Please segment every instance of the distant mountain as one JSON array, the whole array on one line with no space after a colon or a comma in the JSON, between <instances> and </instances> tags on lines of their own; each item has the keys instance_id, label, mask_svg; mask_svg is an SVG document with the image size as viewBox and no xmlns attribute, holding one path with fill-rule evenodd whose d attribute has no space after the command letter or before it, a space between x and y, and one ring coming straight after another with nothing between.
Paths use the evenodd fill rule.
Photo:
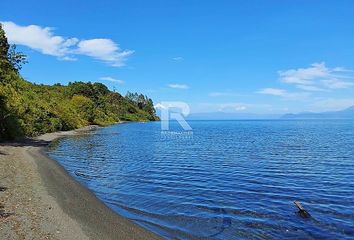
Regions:
<instances>
[{"instance_id":1,"label":"distant mountain","mask_svg":"<svg viewBox=\"0 0 354 240\"><path fill-rule=\"evenodd\" d=\"M194 113L190 114L187 118L187 120L236 120L257 119L280 119L278 118L282 116L278 114L265 114L245 113L237 113L217 112L207 112L205 113Z\"/></svg>"},{"instance_id":2,"label":"distant mountain","mask_svg":"<svg viewBox=\"0 0 354 240\"><path fill-rule=\"evenodd\" d=\"M333 111L317 113L309 112L305 112L297 114L286 114L281 117L283 119L354 119L354 106L353 106L346 109L339 111Z\"/></svg>"}]
</instances>

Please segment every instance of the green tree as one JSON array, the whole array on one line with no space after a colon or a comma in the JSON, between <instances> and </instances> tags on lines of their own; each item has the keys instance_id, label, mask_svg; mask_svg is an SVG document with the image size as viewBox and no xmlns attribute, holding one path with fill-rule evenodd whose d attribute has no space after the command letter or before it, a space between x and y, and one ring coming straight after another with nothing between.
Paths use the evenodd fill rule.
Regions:
<instances>
[{"instance_id":1,"label":"green tree","mask_svg":"<svg viewBox=\"0 0 354 240\"><path fill-rule=\"evenodd\" d=\"M17 52L16 49L16 45L14 44L12 45L11 45L8 51L7 58L14 70L18 71L17 72L22 69L22 66L27 63L27 59L26 55L25 55L21 52Z\"/></svg>"},{"instance_id":2,"label":"green tree","mask_svg":"<svg viewBox=\"0 0 354 240\"><path fill-rule=\"evenodd\" d=\"M10 139L19 136L35 136L43 133L61 130L69 130L82 127L88 124L96 124L104 126L110 124L120 121L140 121L157 120L153 107L152 100L142 94L134 93L128 93L126 98L118 93L110 90L102 83L80 82L75 82L71 83L67 86L58 84L52 86L41 84L33 84L22 79L18 71L22 68L22 64L26 62L26 57L21 53L17 53L15 45L9 45L4 31L0 24L0 139Z\"/></svg>"},{"instance_id":3,"label":"green tree","mask_svg":"<svg viewBox=\"0 0 354 240\"><path fill-rule=\"evenodd\" d=\"M10 139L14 139L17 136L22 135L22 132L20 127L19 126L18 120L14 114L9 110L7 105L6 102L6 97L0 95L0 140Z\"/></svg>"},{"instance_id":4,"label":"green tree","mask_svg":"<svg viewBox=\"0 0 354 240\"><path fill-rule=\"evenodd\" d=\"M93 101L90 99L84 96L78 95L76 95L72 97L71 103L83 119L89 123L93 123L94 121L94 111L95 107Z\"/></svg>"},{"instance_id":5,"label":"green tree","mask_svg":"<svg viewBox=\"0 0 354 240\"><path fill-rule=\"evenodd\" d=\"M2 27L2 25L0 22L0 68L2 72L2 74L5 74L5 72L11 70L15 70L16 72L21 69L23 64L27 63L26 58L26 57L23 53L19 52L16 51L16 45L9 45L5 32Z\"/></svg>"},{"instance_id":6,"label":"green tree","mask_svg":"<svg viewBox=\"0 0 354 240\"><path fill-rule=\"evenodd\" d=\"M2 27L2 25L0 22L0 65L2 69L5 66L3 65L8 65L9 63L7 58L8 54L9 47L10 47L8 43L7 38L4 31Z\"/></svg>"},{"instance_id":7,"label":"green tree","mask_svg":"<svg viewBox=\"0 0 354 240\"><path fill-rule=\"evenodd\" d=\"M91 98L94 96L94 92L90 83L86 83L79 81L81 82L75 82L71 83L71 81L68 86L69 90L69 95L72 96L77 95L81 95L86 97Z\"/></svg>"}]
</instances>

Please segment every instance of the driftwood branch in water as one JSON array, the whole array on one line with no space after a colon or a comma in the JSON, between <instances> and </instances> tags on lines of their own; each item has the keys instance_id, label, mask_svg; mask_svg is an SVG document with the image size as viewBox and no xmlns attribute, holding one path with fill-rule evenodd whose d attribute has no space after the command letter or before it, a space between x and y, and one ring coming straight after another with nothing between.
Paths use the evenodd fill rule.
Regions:
<instances>
[{"instance_id":1,"label":"driftwood branch in water","mask_svg":"<svg viewBox=\"0 0 354 240\"><path fill-rule=\"evenodd\" d=\"M299 201L295 200L294 203L298 208L299 209L298 213L299 213L301 217L305 218L309 218L311 216L304 208Z\"/></svg>"}]
</instances>

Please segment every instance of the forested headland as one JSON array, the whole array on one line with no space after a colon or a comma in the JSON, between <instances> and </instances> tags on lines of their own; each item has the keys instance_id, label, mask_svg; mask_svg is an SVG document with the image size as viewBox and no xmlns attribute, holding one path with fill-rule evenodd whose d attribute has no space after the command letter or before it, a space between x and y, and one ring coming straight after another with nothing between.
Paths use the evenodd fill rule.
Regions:
<instances>
[{"instance_id":1,"label":"forested headland","mask_svg":"<svg viewBox=\"0 0 354 240\"><path fill-rule=\"evenodd\" d=\"M124 96L117 92L109 90L104 84L98 83L72 82L65 86L60 84L50 85L40 85L28 82L21 77L19 71L24 63L26 63L26 56L16 50L16 46L8 43L5 33L0 23L0 140L12 139L23 136L36 136L45 133L66 130L70 130L93 124L104 126L122 121L153 121L159 119L156 115L152 100L145 95L134 93L128 93Z\"/></svg>"}]
</instances>

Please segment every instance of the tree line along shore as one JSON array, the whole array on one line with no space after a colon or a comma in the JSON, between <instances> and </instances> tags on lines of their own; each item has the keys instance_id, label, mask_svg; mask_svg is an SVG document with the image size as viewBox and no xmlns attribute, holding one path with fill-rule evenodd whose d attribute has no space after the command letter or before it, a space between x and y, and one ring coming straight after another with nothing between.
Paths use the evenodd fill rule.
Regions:
<instances>
[{"instance_id":1,"label":"tree line along shore","mask_svg":"<svg viewBox=\"0 0 354 240\"><path fill-rule=\"evenodd\" d=\"M0 140L7 140L25 136L35 136L50 132L71 130L93 124L103 126L123 121L154 121L159 120L155 111L152 100L143 94L133 93L128 92L125 97L117 92L109 90L103 83L79 82L72 82L67 85L56 84L52 85L35 84L27 81L22 78L19 71L27 61L24 54L16 50L16 45L10 45L7 40L6 35L0 23Z\"/></svg>"}]
</instances>

